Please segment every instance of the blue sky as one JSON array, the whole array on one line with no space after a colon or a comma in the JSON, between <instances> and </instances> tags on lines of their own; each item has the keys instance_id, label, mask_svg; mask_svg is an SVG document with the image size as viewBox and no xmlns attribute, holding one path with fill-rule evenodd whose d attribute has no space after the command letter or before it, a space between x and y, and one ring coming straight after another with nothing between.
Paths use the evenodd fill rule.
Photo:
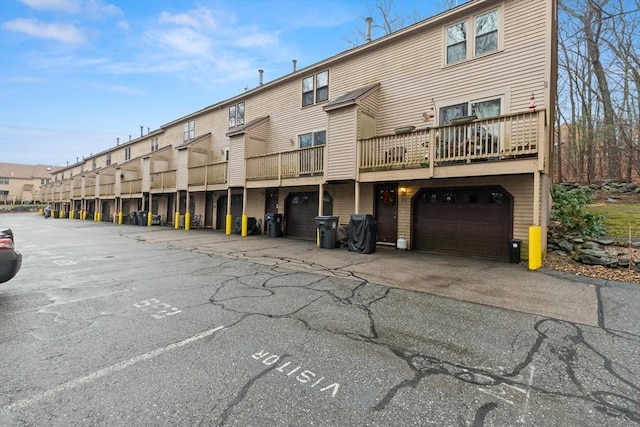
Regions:
<instances>
[{"instance_id":1,"label":"blue sky","mask_svg":"<svg viewBox=\"0 0 640 427\"><path fill-rule=\"evenodd\" d=\"M116 138L126 141L140 136L140 125L153 130L173 120L240 93L259 84L258 69L263 69L265 83L292 71L292 58L302 68L352 47L357 31L365 28L364 18L372 15L374 0L234 0L0 0L0 162L57 165L74 164L77 158L100 152L116 145ZM408 24L443 11L445 0L394 0L394 10ZM383 34L374 28L373 38Z\"/></svg>"}]
</instances>

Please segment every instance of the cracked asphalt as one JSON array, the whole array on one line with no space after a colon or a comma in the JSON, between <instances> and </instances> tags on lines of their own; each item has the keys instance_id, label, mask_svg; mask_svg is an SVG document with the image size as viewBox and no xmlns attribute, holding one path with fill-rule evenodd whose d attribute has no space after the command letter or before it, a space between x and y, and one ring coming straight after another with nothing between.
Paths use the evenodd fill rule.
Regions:
<instances>
[{"instance_id":1,"label":"cracked asphalt","mask_svg":"<svg viewBox=\"0 0 640 427\"><path fill-rule=\"evenodd\" d=\"M177 230L161 227L118 226L87 221L42 218L34 214L2 214L0 226L14 229L18 248L23 254L23 267L16 278L0 286L0 426L240 425L263 426L315 425L328 426L392 425L491 426L632 426L640 423L640 292L636 285L568 277L547 272L530 272L523 266L476 259L379 249L375 254L353 254L344 249L322 250L310 242L254 236L229 236L208 230Z\"/></svg>"}]
</instances>

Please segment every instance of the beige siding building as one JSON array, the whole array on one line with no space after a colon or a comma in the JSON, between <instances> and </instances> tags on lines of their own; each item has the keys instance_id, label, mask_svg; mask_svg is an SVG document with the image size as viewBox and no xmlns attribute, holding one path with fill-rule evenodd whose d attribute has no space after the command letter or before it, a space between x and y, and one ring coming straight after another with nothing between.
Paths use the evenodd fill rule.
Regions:
<instances>
[{"instance_id":1,"label":"beige siding building","mask_svg":"<svg viewBox=\"0 0 640 427\"><path fill-rule=\"evenodd\" d=\"M57 168L52 166L42 165L30 165L10 163L0 163L0 204L9 204L32 203L39 202L41 187L48 184L52 179L52 174Z\"/></svg>"},{"instance_id":2,"label":"beige siding building","mask_svg":"<svg viewBox=\"0 0 640 427\"><path fill-rule=\"evenodd\" d=\"M541 230L540 252L544 248L549 204L552 130L556 85L556 1L500 0L476 0L312 65L265 83L260 71L260 84L255 88L171 122L158 129L56 173L54 182L42 189L59 210L80 212L80 217L133 223L134 212L145 212L149 223L169 223L178 228L195 226L245 234L258 230L267 232L266 218L277 218L285 236L313 240L317 239L316 215L338 216L341 224L348 225L351 214L370 214L377 221L377 243L394 246L402 236L409 249L463 254L508 260L514 240L522 240L522 257L527 258L532 226Z\"/></svg>"}]
</instances>

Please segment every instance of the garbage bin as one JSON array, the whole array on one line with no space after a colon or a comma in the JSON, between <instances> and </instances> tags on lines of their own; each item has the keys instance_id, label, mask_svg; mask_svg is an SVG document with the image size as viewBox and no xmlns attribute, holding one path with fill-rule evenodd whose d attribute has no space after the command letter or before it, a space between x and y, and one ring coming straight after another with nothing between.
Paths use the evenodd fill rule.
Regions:
<instances>
[{"instance_id":1,"label":"garbage bin","mask_svg":"<svg viewBox=\"0 0 640 427\"><path fill-rule=\"evenodd\" d=\"M269 237L282 237L282 214L271 213L267 213L266 219L267 225L267 233Z\"/></svg>"},{"instance_id":2,"label":"garbage bin","mask_svg":"<svg viewBox=\"0 0 640 427\"><path fill-rule=\"evenodd\" d=\"M317 228L318 226L320 237L320 248L331 249L336 248L338 223L339 217L333 216L317 216L315 219Z\"/></svg>"},{"instance_id":3,"label":"garbage bin","mask_svg":"<svg viewBox=\"0 0 640 427\"><path fill-rule=\"evenodd\" d=\"M364 214L352 214L350 218L348 234L349 234L348 245L349 251L368 254L376 251L377 231L377 221L372 215Z\"/></svg>"},{"instance_id":4,"label":"garbage bin","mask_svg":"<svg viewBox=\"0 0 640 427\"><path fill-rule=\"evenodd\" d=\"M521 259L521 246L522 240L518 239L512 239L509 241L510 251L510 262L513 263L520 263Z\"/></svg>"},{"instance_id":5,"label":"garbage bin","mask_svg":"<svg viewBox=\"0 0 640 427\"><path fill-rule=\"evenodd\" d=\"M145 211L138 211L137 214L137 225L144 226L148 225L147 224L147 212Z\"/></svg>"}]
</instances>

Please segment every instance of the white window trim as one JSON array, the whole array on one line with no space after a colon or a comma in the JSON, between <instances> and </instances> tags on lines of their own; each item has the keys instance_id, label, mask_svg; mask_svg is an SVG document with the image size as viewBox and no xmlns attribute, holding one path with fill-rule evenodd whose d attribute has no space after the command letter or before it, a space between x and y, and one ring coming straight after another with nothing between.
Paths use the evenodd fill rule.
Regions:
<instances>
[{"instance_id":1,"label":"white window trim","mask_svg":"<svg viewBox=\"0 0 640 427\"><path fill-rule=\"evenodd\" d=\"M300 99L302 108L307 108L320 103L328 102L330 97L329 95L330 85L331 87L330 78L331 74L327 68L323 70L303 77L300 81L300 86L301 90L300 94L301 98ZM327 72L327 99L318 101L317 96L318 91L317 80L318 75L322 74ZM304 100L303 81L311 77L313 88L310 92L313 94L313 100L311 103L304 105L303 102Z\"/></svg>"},{"instance_id":2,"label":"white window trim","mask_svg":"<svg viewBox=\"0 0 640 427\"><path fill-rule=\"evenodd\" d=\"M311 134L312 140L312 144L313 142L314 133L325 132L325 142L324 146L326 146L327 142L327 130L323 128L318 128L320 129L310 130L312 131L302 132L297 134L297 148L300 149L304 149L300 147L300 136L305 135ZM307 148L319 147L320 145L313 145L310 147L304 147Z\"/></svg>"},{"instance_id":3,"label":"white window trim","mask_svg":"<svg viewBox=\"0 0 640 427\"><path fill-rule=\"evenodd\" d=\"M501 5L474 14L450 24L444 26L442 30L443 36L443 47L442 62L444 68L452 67L467 63L476 59L492 55L503 51L504 41L504 13L503 6ZM475 55L476 41L476 34L475 23L477 17L491 12L497 10L498 18L498 45L495 50ZM456 24L465 22L467 27L467 54L466 58L456 62L447 63L447 29Z\"/></svg>"}]
</instances>

